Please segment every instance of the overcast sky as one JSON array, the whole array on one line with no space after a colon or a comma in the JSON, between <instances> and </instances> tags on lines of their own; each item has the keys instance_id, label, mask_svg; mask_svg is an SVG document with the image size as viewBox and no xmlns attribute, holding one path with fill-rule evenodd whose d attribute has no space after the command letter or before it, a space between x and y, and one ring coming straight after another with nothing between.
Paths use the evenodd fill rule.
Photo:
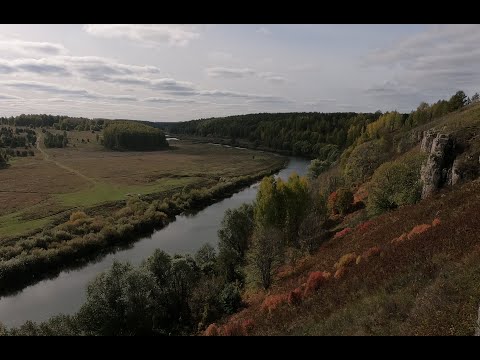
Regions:
<instances>
[{"instance_id":1,"label":"overcast sky","mask_svg":"<svg viewBox=\"0 0 480 360\"><path fill-rule=\"evenodd\" d=\"M0 25L0 116L18 115L22 113L47 113L89 117L124 118L158 121L179 121L206 117L261 112L312 111L324 112L394 110L409 112L422 101L432 102L449 96L458 90L464 90L469 96L480 89L480 25L131 25L9 25Z\"/></svg>"}]
</instances>

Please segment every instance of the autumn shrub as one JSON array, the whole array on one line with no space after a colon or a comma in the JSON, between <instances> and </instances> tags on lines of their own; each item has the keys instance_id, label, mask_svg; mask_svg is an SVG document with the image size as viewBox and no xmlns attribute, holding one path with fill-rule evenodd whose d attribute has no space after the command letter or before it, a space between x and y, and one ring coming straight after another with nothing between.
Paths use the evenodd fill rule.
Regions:
<instances>
[{"instance_id":1,"label":"autumn shrub","mask_svg":"<svg viewBox=\"0 0 480 360\"><path fill-rule=\"evenodd\" d=\"M433 226L429 224L422 224L416 226L408 233L407 238L410 239L417 235L419 235L425 232L431 228Z\"/></svg>"},{"instance_id":2,"label":"autumn shrub","mask_svg":"<svg viewBox=\"0 0 480 360\"><path fill-rule=\"evenodd\" d=\"M357 226L355 230L359 233L362 234L364 233L374 225L374 222L372 221L367 221L358 225Z\"/></svg>"},{"instance_id":3,"label":"autumn shrub","mask_svg":"<svg viewBox=\"0 0 480 360\"><path fill-rule=\"evenodd\" d=\"M352 232L352 228L350 228L348 227L338 232L334 235L334 239L338 239L343 237Z\"/></svg>"},{"instance_id":4,"label":"autumn shrub","mask_svg":"<svg viewBox=\"0 0 480 360\"><path fill-rule=\"evenodd\" d=\"M337 269L334 275L335 280L336 279L339 279L343 277L346 272L346 268L345 267L341 267Z\"/></svg>"},{"instance_id":5,"label":"autumn shrub","mask_svg":"<svg viewBox=\"0 0 480 360\"><path fill-rule=\"evenodd\" d=\"M242 321L242 326L244 329L246 334L250 334L253 330L255 326L255 323L253 319L246 319Z\"/></svg>"},{"instance_id":6,"label":"autumn shrub","mask_svg":"<svg viewBox=\"0 0 480 360\"><path fill-rule=\"evenodd\" d=\"M73 212L70 216L70 222L74 223L73 222L80 219L85 219L89 217L84 213L86 212L80 211L76 211L78 212Z\"/></svg>"},{"instance_id":7,"label":"autumn shrub","mask_svg":"<svg viewBox=\"0 0 480 360\"><path fill-rule=\"evenodd\" d=\"M382 250L381 249L379 246L374 246L365 251L361 256L366 259L371 258L369 257L380 255Z\"/></svg>"},{"instance_id":8,"label":"autumn shrub","mask_svg":"<svg viewBox=\"0 0 480 360\"><path fill-rule=\"evenodd\" d=\"M395 238L390 242L393 244L395 244L400 243L406 240L407 239L407 235L409 234L405 233L402 233L399 237Z\"/></svg>"},{"instance_id":9,"label":"autumn shrub","mask_svg":"<svg viewBox=\"0 0 480 360\"><path fill-rule=\"evenodd\" d=\"M208 326L204 333L205 336L219 336L220 334L218 326L214 323Z\"/></svg>"},{"instance_id":10,"label":"autumn shrub","mask_svg":"<svg viewBox=\"0 0 480 360\"><path fill-rule=\"evenodd\" d=\"M247 332L245 328L241 322L239 321L231 321L222 326L222 333L220 333L224 336L246 336Z\"/></svg>"},{"instance_id":11,"label":"autumn shrub","mask_svg":"<svg viewBox=\"0 0 480 360\"><path fill-rule=\"evenodd\" d=\"M321 287L321 285L325 283L330 278L331 274L327 272L317 271L310 273L306 283L304 294L306 296L313 294L313 293Z\"/></svg>"},{"instance_id":12,"label":"autumn shrub","mask_svg":"<svg viewBox=\"0 0 480 360\"><path fill-rule=\"evenodd\" d=\"M261 306L262 311L270 313L274 311L279 307L284 304L288 302L288 295L282 294L278 294L274 295L270 295L265 298Z\"/></svg>"},{"instance_id":13,"label":"autumn shrub","mask_svg":"<svg viewBox=\"0 0 480 360\"><path fill-rule=\"evenodd\" d=\"M298 287L291 291L288 296L288 304L291 305L297 305L301 303L303 296L303 291L301 287Z\"/></svg>"},{"instance_id":14,"label":"autumn shrub","mask_svg":"<svg viewBox=\"0 0 480 360\"><path fill-rule=\"evenodd\" d=\"M435 218L432 223L432 227L434 227L440 225L441 225L441 220L439 218Z\"/></svg>"},{"instance_id":15,"label":"autumn shrub","mask_svg":"<svg viewBox=\"0 0 480 360\"><path fill-rule=\"evenodd\" d=\"M357 257L358 256L354 253L349 253L344 255L334 264L334 268L338 270L338 269L347 267L351 265L356 261Z\"/></svg>"}]
</instances>

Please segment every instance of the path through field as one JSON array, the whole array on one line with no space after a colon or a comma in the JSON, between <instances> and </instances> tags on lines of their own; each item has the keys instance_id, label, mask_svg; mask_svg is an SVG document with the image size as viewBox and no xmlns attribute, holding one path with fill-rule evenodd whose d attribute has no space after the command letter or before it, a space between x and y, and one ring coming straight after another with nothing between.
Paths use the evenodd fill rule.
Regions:
<instances>
[{"instance_id":1,"label":"path through field","mask_svg":"<svg viewBox=\"0 0 480 360\"><path fill-rule=\"evenodd\" d=\"M95 185L97 183L94 179L87 176L78 171L50 158L49 154L41 147L42 134L40 133L36 133L38 134L36 146L38 150L42 153L43 156L45 161L49 161L53 163L59 167L69 172L73 173L82 178L90 182Z\"/></svg>"}]
</instances>

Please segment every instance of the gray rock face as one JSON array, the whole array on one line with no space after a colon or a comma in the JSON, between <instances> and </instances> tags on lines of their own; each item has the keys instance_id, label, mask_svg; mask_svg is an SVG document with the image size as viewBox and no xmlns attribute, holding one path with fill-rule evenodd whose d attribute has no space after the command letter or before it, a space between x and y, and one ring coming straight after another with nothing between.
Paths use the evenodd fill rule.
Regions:
<instances>
[{"instance_id":1,"label":"gray rock face","mask_svg":"<svg viewBox=\"0 0 480 360\"><path fill-rule=\"evenodd\" d=\"M452 184L458 182L458 176L456 172L452 171L454 169L455 151L454 152L455 144L453 139L450 135L446 134L437 133L431 130L425 132L421 144L421 150L429 155L426 164L421 167L421 179L423 183L422 195L422 199L427 197L445 184Z\"/></svg>"}]
</instances>

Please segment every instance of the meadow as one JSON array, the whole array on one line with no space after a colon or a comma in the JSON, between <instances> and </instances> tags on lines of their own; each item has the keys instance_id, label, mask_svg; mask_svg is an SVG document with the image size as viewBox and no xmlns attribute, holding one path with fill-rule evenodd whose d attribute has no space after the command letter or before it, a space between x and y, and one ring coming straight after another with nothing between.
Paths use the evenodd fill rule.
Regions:
<instances>
[{"instance_id":1,"label":"meadow","mask_svg":"<svg viewBox=\"0 0 480 360\"><path fill-rule=\"evenodd\" d=\"M34 232L79 208L97 207L112 202L123 202L133 195L160 197L164 194L187 187L207 188L217 184L220 180L227 181L240 176L251 176L264 171L281 167L284 160L271 154L178 141L169 150L146 152L116 152L105 149L100 143L100 133L88 131L68 131L69 145L65 148L45 149L41 133L40 138L34 157L13 158L10 167L0 172L0 239L15 237Z\"/></svg>"}]
</instances>

